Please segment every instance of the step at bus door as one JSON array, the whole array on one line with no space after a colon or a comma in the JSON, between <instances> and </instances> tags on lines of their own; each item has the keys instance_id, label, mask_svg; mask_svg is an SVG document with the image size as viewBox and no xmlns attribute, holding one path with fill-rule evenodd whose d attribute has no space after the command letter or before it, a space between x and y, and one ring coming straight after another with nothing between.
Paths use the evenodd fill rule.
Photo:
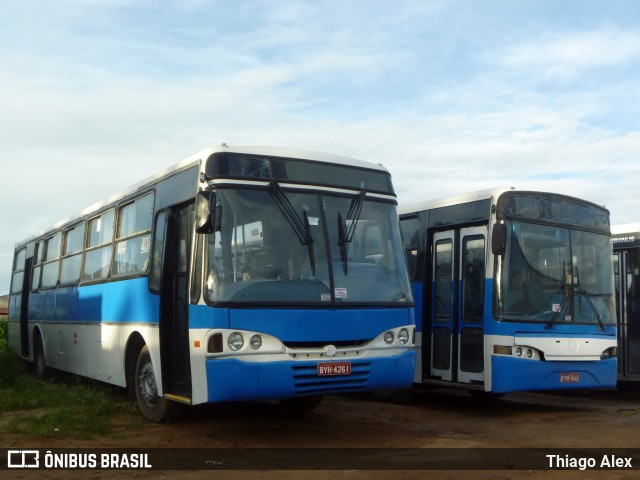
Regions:
<instances>
[{"instance_id":1,"label":"step at bus door","mask_svg":"<svg viewBox=\"0 0 640 480\"><path fill-rule=\"evenodd\" d=\"M191 245L192 241L194 217L194 205L191 203L185 206L175 207L169 213L166 225L163 273L160 306L160 342L163 388L164 394L171 394L187 398L191 398L191 380L189 350L189 293L188 289Z\"/></svg>"},{"instance_id":2,"label":"step at bus door","mask_svg":"<svg viewBox=\"0 0 640 480\"><path fill-rule=\"evenodd\" d=\"M459 382L463 383L482 382L484 378L484 330L483 325L486 243L486 227L471 227L435 233L433 239L432 260L431 325L430 375L445 381Z\"/></svg>"}]
</instances>

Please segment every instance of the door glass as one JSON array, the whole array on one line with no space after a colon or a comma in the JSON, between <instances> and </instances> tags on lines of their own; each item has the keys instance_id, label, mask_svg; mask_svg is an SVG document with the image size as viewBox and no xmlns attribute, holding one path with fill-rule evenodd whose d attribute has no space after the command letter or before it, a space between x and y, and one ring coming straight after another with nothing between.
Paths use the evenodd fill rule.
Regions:
<instances>
[{"instance_id":1,"label":"door glass","mask_svg":"<svg viewBox=\"0 0 640 480\"><path fill-rule=\"evenodd\" d=\"M485 275L485 240L483 235L467 236L463 240L462 263L462 301L463 323L482 323L483 319L483 310Z\"/></svg>"},{"instance_id":2,"label":"door glass","mask_svg":"<svg viewBox=\"0 0 640 480\"><path fill-rule=\"evenodd\" d=\"M434 287L434 321L437 323L448 323L451 318L452 280L452 239L437 241L435 247Z\"/></svg>"},{"instance_id":3,"label":"door glass","mask_svg":"<svg viewBox=\"0 0 640 480\"><path fill-rule=\"evenodd\" d=\"M628 374L640 374L640 252L628 252L626 258L626 285L627 341Z\"/></svg>"}]
</instances>

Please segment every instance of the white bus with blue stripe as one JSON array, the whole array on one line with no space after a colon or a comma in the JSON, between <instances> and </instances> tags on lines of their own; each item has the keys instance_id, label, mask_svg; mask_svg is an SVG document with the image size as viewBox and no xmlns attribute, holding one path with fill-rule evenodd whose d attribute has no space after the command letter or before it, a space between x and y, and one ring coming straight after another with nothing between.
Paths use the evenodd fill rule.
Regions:
<instances>
[{"instance_id":1,"label":"white bus with blue stripe","mask_svg":"<svg viewBox=\"0 0 640 480\"><path fill-rule=\"evenodd\" d=\"M51 367L130 388L145 417L155 422L171 418L178 404L278 399L297 407L311 407L322 394L406 388L412 384L415 365L413 303L400 234L396 198L388 171L378 165L320 153L268 148L223 146L203 151L177 165L16 245L9 308L9 343L24 358L34 363L35 372L43 377Z\"/></svg>"},{"instance_id":2,"label":"white bus with blue stripe","mask_svg":"<svg viewBox=\"0 0 640 480\"><path fill-rule=\"evenodd\" d=\"M507 188L479 192L400 207L401 224L416 307L417 384L455 385L476 392L500 393L523 391L612 387L616 386L616 325L609 211L590 202L558 194L523 191Z\"/></svg>"}]
</instances>

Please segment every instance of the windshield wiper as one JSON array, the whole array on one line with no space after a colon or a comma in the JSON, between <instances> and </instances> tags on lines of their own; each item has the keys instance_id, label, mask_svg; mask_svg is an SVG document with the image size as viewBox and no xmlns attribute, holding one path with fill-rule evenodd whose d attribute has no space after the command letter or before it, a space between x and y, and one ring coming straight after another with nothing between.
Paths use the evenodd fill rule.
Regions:
<instances>
[{"instance_id":1,"label":"windshield wiper","mask_svg":"<svg viewBox=\"0 0 640 480\"><path fill-rule=\"evenodd\" d=\"M366 194L366 190L362 190L351 202L345 221L343 222L341 213L338 213L338 234L340 251L345 277L348 271L347 252L346 244L351 242L356 231L357 223L361 214L362 208Z\"/></svg>"},{"instance_id":2,"label":"windshield wiper","mask_svg":"<svg viewBox=\"0 0 640 480\"><path fill-rule=\"evenodd\" d=\"M605 330L604 324L597 309L591 300L590 295L587 291L582 289L580 281L580 277L578 272L578 268L576 266L577 286L577 290L579 301L578 306L581 307L581 301L582 297L586 298L588 304L591 308L595 314L598 324L600 332ZM578 314L581 315L581 310Z\"/></svg>"},{"instance_id":3,"label":"windshield wiper","mask_svg":"<svg viewBox=\"0 0 640 480\"><path fill-rule=\"evenodd\" d=\"M578 293L578 308L581 308L581 299L584 297L594 313L597 321L599 330L601 331L605 330L605 326L597 309L591 300L589 292L581 288L580 278L577 266L576 268L576 276L577 280L575 286L566 284L560 287L560 291L564 290L564 295L559 307L545 327L546 329L550 329L556 322L560 312L565 304L567 296L574 293ZM567 279L566 276L563 267L563 278ZM581 310L577 313L579 318L581 315Z\"/></svg>"},{"instance_id":4,"label":"windshield wiper","mask_svg":"<svg viewBox=\"0 0 640 480\"><path fill-rule=\"evenodd\" d=\"M315 257L313 247L314 240L311 233L310 223L308 217L307 212L303 209L303 219L301 220L294 207L276 180L272 180L269 184L269 192L277 205L292 228L302 245L307 245L308 249L308 253L311 270L313 275L315 275Z\"/></svg>"}]
</instances>

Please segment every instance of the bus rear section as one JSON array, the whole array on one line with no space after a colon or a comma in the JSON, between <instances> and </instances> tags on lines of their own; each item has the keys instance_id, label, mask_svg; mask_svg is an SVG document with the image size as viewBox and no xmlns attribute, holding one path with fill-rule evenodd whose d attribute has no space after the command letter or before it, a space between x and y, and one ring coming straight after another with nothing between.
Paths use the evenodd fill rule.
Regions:
<instances>
[{"instance_id":1,"label":"bus rear section","mask_svg":"<svg viewBox=\"0 0 640 480\"><path fill-rule=\"evenodd\" d=\"M609 211L591 203L557 194L499 189L401 207L401 222L416 305L418 365L415 382L459 386L474 391L501 393L519 391L614 387L617 351L612 267L610 249Z\"/></svg>"}]
</instances>

